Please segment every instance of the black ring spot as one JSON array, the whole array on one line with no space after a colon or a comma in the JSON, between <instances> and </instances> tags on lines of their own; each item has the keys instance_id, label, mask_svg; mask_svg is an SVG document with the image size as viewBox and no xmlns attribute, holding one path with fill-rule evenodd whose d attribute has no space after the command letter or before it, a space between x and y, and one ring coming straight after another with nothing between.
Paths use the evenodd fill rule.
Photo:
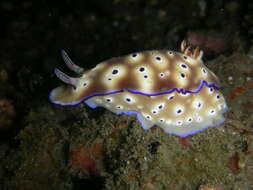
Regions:
<instances>
[{"instance_id":1,"label":"black ring spot","mask_svg":"<svg viewBox=\"0 0 253 190\"><path fill-rule=\"evenodd\" d=\"M141 72L144 72L146 70L144 69L146 68L143 67L139 68L140 73Z\"/></svg>"},{"instance_id":2,"label":"black ring spot","mask_svg":"<svg viewBox=\"0 0 253 190\"><path fill-rule=\"evenodd\" d=\"M185 78L185 74L184 73L180 73L180 76L183 78Z\"/></svg>"},{"instance_id":3,"label":"black ring spot","mask_svg":"<svg viewBox=\"0 0 253 190\"><path fill-rule=\"evenodd\" d=\"M188 67L184 64L182 64L181 67L185 69Z\"/></svg>"},{"instance_id":4,"label":"black ring spot","mask_svg":"<svg viewBox=\"0 0 253 190\"><path fill-rule=\"evenodd\" d=\"M161 61L161 57L157 56L156 59L157 61Z\"/></svg>"},{"instance_id":5,"label":"black ring spot","mask_svg":"<svg viewBox=\"0 0 253 190\"><path fill-rule=\"evenodd\" d=\"M135 53L133 54L132 55L133 58L137 57L137 54Z\"/></svg>"},{"instance_id":6,"label":"black ring spot","mask_svg":"<svg viewBox=\"0 0 253 190\"><path fill-rule=\"evenodd\" d=\"M179 114L183 111L180 109L178 109L177 112Z\"/></svg>"},{"instance_id":7,"label":"black ring spot","mask_svg":"<svg viewBox=\"0 0 253 190\"><path fill-rule=\"evenodd\" d=\"M112 72L113 75L114 73L114 75L118 73L118 70L114 69Z\"/></svg>"}]
</instances>

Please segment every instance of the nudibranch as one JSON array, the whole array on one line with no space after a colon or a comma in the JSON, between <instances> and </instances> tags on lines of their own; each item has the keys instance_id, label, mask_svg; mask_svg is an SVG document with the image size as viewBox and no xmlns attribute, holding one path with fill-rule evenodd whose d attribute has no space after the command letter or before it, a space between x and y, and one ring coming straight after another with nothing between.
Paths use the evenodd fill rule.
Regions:
<instances>
[{"instance_id":1,"label":"nudibranch","mask_svg":"<svg viewBox=\"0 0 253 190\"><path fill-rule=\"evenodd\" d=\"M70 77L59 70L55 68L55 73L58 78L68 85L58 87L52 90L50 94L50 101L56 104L63 105L75 105L83 102L92 108L100 106L105 108L117 114L135 114L142 127L146 130L155 125L159 126L167 133L183 137L199 132L209 127L220 125L225 120L223 114L227 111L227 106L224 97L220 92L219 80L214 73L207 68L202 61L203 51L198 48L192 48L183 41L181 45L181 52L166 50L145 51L132 54L107 60L100 63L94 68L86 71L82 68L74 64L64 50L62 55L65 62L68 67L80 76L79 78Z\"/></svg>"}]
</instances>

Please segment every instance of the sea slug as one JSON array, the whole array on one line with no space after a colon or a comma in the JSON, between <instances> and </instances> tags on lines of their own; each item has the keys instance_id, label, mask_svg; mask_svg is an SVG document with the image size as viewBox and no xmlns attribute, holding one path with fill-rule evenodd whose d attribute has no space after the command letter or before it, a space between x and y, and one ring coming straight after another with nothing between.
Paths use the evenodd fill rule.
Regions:
<instances>
[{"instance_id":1,"label":"sea slug","mask_svg":"<svg viewBox=\"0 0 253 190\"><path fill-rule=\"evenodd\" d=\"M82 68L74 64L68 56L65 51L62 51L63 58L67 66L81 76L77 78L70 77L63 73L59 70L55 68L55 73L59 79L68 85L61 86L56 88L51 91L49 97L51 102L61 105L75 105L82 102L86 103L89 107L94 108L98 106L103 107L117 114L135 114L144 129L149 129L155 125L159 126L167 133L183 137L196 133L210 127L219 125L225 120L223 114L227 111L227 106L224 98L219 89L219 81L215 74L206 67L202 60L203 52L197 48L191 49L184 40L181 45L181 53L169 50L162 50L146 51L135 53L121 57L113 58L98 64L95 68L86 71Z\"/></svg>"}]
</instances>

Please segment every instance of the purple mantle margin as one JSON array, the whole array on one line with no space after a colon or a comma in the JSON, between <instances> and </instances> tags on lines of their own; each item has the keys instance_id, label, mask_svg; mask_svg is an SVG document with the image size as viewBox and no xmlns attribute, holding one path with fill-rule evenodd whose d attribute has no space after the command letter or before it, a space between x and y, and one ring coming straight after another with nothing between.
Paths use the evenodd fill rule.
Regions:
<instances>
[{"instance_id":1,"label":"purple mantle margin","mask_svg":"<svg viewBox=\"0 0 253 190\"><path fill-rule=\"evenodd\" d=\"M127 91L131 93L144 95L149 96L155 96L164 94L168 94L173 92L176 91L176 92L185 94L188 93L197 93L201 90L203 86L212 87L216 89L219 89L220 87L219 85L213 82L207 82L203 80L202 80L200 84L197 88L192 90L188 90L181 88L174 88L164 91L160 92L146 93L136 90L132 89L128 89L124 90L125 89L115 90L111 91L102 93L95 93L85 97L78 101L71 104L64 104L60 102L56 101L53 101L51 98L52 91L50 92L49 97L50 102L51 102L58 105L65 106L74 106L79 104L89 99L90 98L97 96L102 96L119 93L125 91ZM95 107L90 106L90 107L95 108Z\"/></svg>"},{"instance_id":2,"label":"purple mantle margin","mask_svg":"<svg viewBox=\"0 0 253 190\"><path fill-rule=\"evenodd\" d=\"M200 86L193 90L187 90L183 89L173 88L172 89L160 92L148 93L144 93L133 89L129 89L123 90L124 89L111 91L110 92L100 93L95 93L89 96L87 96L77 102L76 102L72 104L63 104L60 102L53 101L51 98L51 93L53 92L50 92L49 97L50 101L55 104L64 106L68 105L69 106L73 106L81 103L95 96L102 96L119 93L125 91L131 92L132 93L144 95L149 96L155 96L164 94L168 94L173 92L176 91L176 92L185 94L188 93L197 93L204 87L202 86L212 87L218 90L221 87L217 84L212 82L207 82L202 80ZM197 130L184 133L180 134L173 132L168 132L168 134L177 135L175 136L185 137L189 135L192 135L196 133L204 130L210 127L213 127L219 125L223 123L225 119L223 118L217 123L216 123L209 125ZM142 128L146 130L142 121L141 121L139 112L129 110L131 111L125 111L117 113L117 114L136 115L138 120L141 124ZM96 105L93 105L86 103L89 107L94 108L96 108ZM224 110L222 114L228 111L226 110L228 109Z\"/></svg>"}]
</instances>

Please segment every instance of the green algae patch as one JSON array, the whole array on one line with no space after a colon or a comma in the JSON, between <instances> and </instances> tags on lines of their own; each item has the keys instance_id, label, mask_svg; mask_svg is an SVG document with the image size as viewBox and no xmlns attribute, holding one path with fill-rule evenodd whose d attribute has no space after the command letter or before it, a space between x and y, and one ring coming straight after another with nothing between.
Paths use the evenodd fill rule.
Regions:
<instances>
[{"instance_id":1,"label":"green algae patch","mask_svg":"<svg viewBox=\"0 0 253 190\"><path fill-rule=\"evenodd\" d=\"M195 189L201 185L207 183L221 186L225 189L236 187L240 188L250 186L252 178L247 171L245 174L243 168L240 168L240 172L234 173L233 169L229 167L229 162L230 158L235 152L239 152L240 157L249 168L252 161L243 149L235 146L235 144L242 143L246 139L237 134L224 130L225 126L220 126L221 129L215 128L209 129L205 132L192 136L188 138L188 144L185 148L178 142L178 138L173 136L169 136L165 134L159 129L145 132L139 140L134 136L128 136L126 143L120 145L114 152L121 152L116 156L119 158L112 158L108 165L118 166L112 169L110 173L114 176L113 181L108 180L106 185L111 185L106 189L167 189L168 186L172 189ZM148 144L158 141L161 142L155 154L151 154L148 150ZM246 142L250 144L249 137ZM247 159L244 158L246 155Z\"/></svg>"},{"instance_id":2,"label":"green algae patch","mask_svg":"<svg viewBox=\"0 0 253 190\"><path fill-rule=\"evenodd\" d=\"M14 152L11 153L8 161L6 161L8 165L12 166L15 171L14 175L8 179L12 189L52 189L50 188L59 189L67 189L71 186L70 183L70 179L66 172L66 142L61 133L58 127L50 123L46 124L40 124L38 119L37 121L37 125L28 124L20 133L17 139L20 143L20 148ZM33 121L37 117L42 118L44 114L32 113L31 112L30 116Z\"/></svg>"}]
</instances>

